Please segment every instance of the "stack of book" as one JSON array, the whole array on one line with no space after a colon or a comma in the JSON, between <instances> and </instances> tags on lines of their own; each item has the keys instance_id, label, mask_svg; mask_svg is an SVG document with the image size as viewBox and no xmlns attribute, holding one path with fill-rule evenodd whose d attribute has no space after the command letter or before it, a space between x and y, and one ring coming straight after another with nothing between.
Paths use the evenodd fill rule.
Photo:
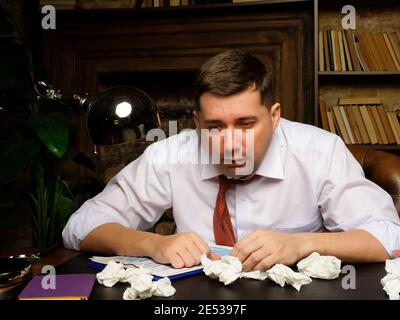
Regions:
<instances>
[{"instance_id":1,"label":"stack of book","mask_svg":"<svg viewBox=\"0 0 400 320\"><path fill-rule=\"evenodd\" d=\"M77 0L40 0L40 6L50 5L54 6L57 10L72 10L76 8L77 4Z\"/></svg>"},{"instance_id":2,"label":"stack of book","mask_svg":"<svg viewBox=\"0 0 400 320\"><path fill-rule=\"evenodd\" d=\"M400 144L400 125L399 120L400 114L400 110L394 111L385 111L381 99L373 97L372 98L362 97L357 98L343 98L338 100L338 105L328 107L324 101L320 101L319 105L322 123L323 128L342 137L346 144Z\"/></svg>"},{"instance_id":3,"label":"stack of book","mask_svg":"<svg viewBox=\"0 0 400 320\"><path fill-rule=\"evenodd\" d=\"M189 5L189 0L127 0L123 1L107 0L79 0L81 9L92 9L119 8L148 8L159 7L180 6L185 6Z\"/></svg>"},{"instance_id":4,"label":"stack of book","mask_svg":"<svg viewBox=\"0 0 400 320\"><path fill-rule=\"evenodd\" d=\"M357 32L357 36L353 30L328 30L319 32L319 71L400 71L400 31L392 32L381 32L377 33L365 32Z\"/></svg>"}]
</instances>

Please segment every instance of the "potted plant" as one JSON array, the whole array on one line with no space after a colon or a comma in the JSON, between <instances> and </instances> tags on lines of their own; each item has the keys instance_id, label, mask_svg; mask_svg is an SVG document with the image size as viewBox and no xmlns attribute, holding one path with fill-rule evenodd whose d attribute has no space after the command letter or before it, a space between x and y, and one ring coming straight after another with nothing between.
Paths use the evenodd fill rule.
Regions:
<instances>
[{"instance_id":1,"label":"potted plant","mask_svg":"<svg viewBox=\"0 0 400 320\"><path fill-rule=\"evenodd\" d=\"M0 7L0 208L11 207L20 195L12 194L10 186L18 177L22 177L29 185L28 189L32 214L32 226L35 247L47 248L57 244L62 230L69 217L76 209L78 204L75 200L76 195L71 188L71 183L63 180L61 176L61 164L65 161L73 160L94 170L94 163L82 154L74 151L72 143L77 131L73 123L73 117L78 111L71 106L60 101L38 100L35 89L36 75L30 53L16 33L13 23Z\"/></svg>"}]
</instances>

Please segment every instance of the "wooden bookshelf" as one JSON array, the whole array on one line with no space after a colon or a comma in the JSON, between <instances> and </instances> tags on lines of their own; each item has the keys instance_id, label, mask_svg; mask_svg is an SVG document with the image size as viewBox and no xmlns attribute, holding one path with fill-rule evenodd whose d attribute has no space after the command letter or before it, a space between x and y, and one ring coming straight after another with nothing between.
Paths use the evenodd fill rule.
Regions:
<instances>
[{"instance_id":1,"label":"wooden bookshelf","mask_svg":"<svg viewBox=\"0 0 400 320\"><path fill-rule=\"evenodd\" d=\"M353 5L356 10L356 32L369 32L374 33L400 31L400 26L398 22L400 19L400 4L398 1L388 0L377 1L357 0L350 2L342 0L330 1L314 0L314 85L315 91L314 102L314 113L315 125L322 127L319 106L319 101L324 100L328 106L333 106L335 99L348 97L373 96L381 97L386 110L393 111L400 109L400 71L396 70L384 71L320 71L319 64L319 32L329 30L342 30L341 21L344 15L341 12L341 8L345 5ZM370 148L389 151L395 153L400 153L400 145L392 144L388 145L370 144Z\"/></svg>"}]
</instances>

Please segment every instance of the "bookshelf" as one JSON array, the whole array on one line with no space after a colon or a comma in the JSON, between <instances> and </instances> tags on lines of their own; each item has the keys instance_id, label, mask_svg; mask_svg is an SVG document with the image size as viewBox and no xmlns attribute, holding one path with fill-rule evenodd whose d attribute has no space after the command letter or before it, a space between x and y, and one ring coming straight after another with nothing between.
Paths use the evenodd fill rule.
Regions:
<instances>
[{"instance_id":1,"label":"bookshelf","mask_svg":"<svg viewBox=\"0 0 400 320\"><path fill-rule=\"evenodd\" d=\"M338 98L377 97L381 98L386 111L395 111L400 109L400 70L396 68L388 70L381 67L379 71L368 70L364 71L326 71L326 58L324 50L325 70L320 71L320 48L319 43L320 31L333 30L342 30L341 21L344 16L341 12L342 7L346 5L353 5L356 10L356 27L355 34L388 34L400 30L400 2L391 0L372 1L366 0L345 1L341 0L331 1L314 0L314 78L315 96L314 113L315 125L322 127L319 101L323 100L329 106L337 105ZM400 153L400 144L369 144L370 148L385 150L395 153Z\"/></svg>"}]
</instances>

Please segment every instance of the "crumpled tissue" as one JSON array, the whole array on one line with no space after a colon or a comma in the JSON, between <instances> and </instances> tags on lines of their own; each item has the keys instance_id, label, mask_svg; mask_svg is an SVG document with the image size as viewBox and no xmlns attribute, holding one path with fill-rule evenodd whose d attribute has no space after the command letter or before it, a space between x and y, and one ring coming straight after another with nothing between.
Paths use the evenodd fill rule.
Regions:
<instances>
[{"instance_id":1,"label":"crumpled tissue","mask_svg":"<svg viewBox=\"0 0 400 320\"><path fill-rule=\"evenodd\" d=\"M229 256L224 256L219 260L210 260L204 253L201 257L201 261L204 273L211 278L217 279L227 285L235 281L239 278L243 278L259 280L264 280L268 278L283 287L285 284L289 284L299 291L302 285L310 284L312 281L311 277L322 279L334 279L338 277L341 271L341 261L337 258L333 256L322 256L315 252L306 258L300 261L297 265L299 272L295 271L283 264L277 264L268 270L264 271L260 271L242 272L242 264L237 257Z\"/></svg>"},{"instance_id":2,"label":"crumpled tissue","mask_svg":"<svg viewBox=\"0 0 400 320\"><path fill-rule=\"evenodd\" d=\"M256 270L254 271L246 272L242 272L240 278L242 278L253 279L262 281L266 279L268 276L266 272L264 271Z\"/></svg>"},{"instance_id":3,"label":"crumpled tissue","mask_svg":"<svg viewBox=\"0 0 400 320\"><path fill-rule=\"evenodd\" d=\"M157 281L153 281L153 277L148 269L144 268L130 267L126 267L122 264L114 261L109 261L106 267L99 273L96 276L99 283L111 288L113 286L118 282L130 283L130 287L126 289L123 295L123 300L136 300L149 298L154 295L159 296L168 297L176 293L175 287L173 287L169 278L163 278Z\"/></svg>"},{"instance_id":4,"label":"crumpled tissue","mask_svg":"<svg viewBox=\"0 0 400 320\"><path fill-rule=\"evenodd\" d=\"M260 280L265 280L267 277L284 287L285 283L290 284L298 290L299 290L302 285L310 283L311 279L306 275L294 272L293 270L286 266L282 265L276 265L272 268L266 271L260 271L242 272L242 264L237 257L229 256L225 256L221 257L221 260L210 260L205 254L201 258L201 262L203 266L203 270L206 275L212 278L217 279L227 285L228 285L240 278L244 278Z\"/></svg>"},{"instance_id":5,"label":"crumpled tissue","mask_svg":"<svg viewBox=\"0 0 400 320\"><path fill-rule=\"evenodd\" d=\"M383 278L381 279L381 283L383 286L383 288L388 295L390 300L400 300L400 258L397 258L393 260L386 260L385 268L387 272L387 275Z\"/></svg>"},{"instance_id":6,"label":"crumpled tissue","mask_svg":"<svg viewBox=\"0 0 400 320\"><path fill-rule=\"evenodd\" d=\"M321 256L318 252L313 252L312 254L297 263L298 271L309 276L309 277L328 280L335 279L340 275L341 271L341 260L333 256Z\"/></svg>"},{"instance_id":7,"label":"crumpled tissue","mask_svg":"<svg viewBox=\"0 0 400 320\"><path fill-rule=\"evenodd\" d=\"M217 279L222 282L226 285L228 285L235 281L241 276L242 270L242 264L237 257L229 256L224 256L219 260L212 260L208 258L204 253L201 257L201 263L203 267L203 272L208 276L212 278Z\"/></svg>"},{"instance_id":8,"label":"crumpled tissue","mask_svg":"<svg viewBox=\"0 0 400 320\"><path fill-rule=\"evenodd\" d=\"M134 279L130 282L131 287L126 289L123 295L123 300L132 300L145 299L149 298L154 295L156 296L167 297L172 296L176 291L174 287L173 287L169 278L163 278L157 281L153 282L151 275L142 274L138 278Z\"/></svg>"},{"instance_id":9,"label":"crumpled tissue","mask_svg":"<svg viewBox=\"0 0 400 320\"><path fill-rule=\"evenodd\" d=\"M151 297L153 293L153 276L149 274L142 273L130 278L130 287L126 289L123 295L123 300L131 300L146 299Z\"/></svg>"},{"instance_id":10,"label":"crumpled tissue","mask_svg":"<svg viewBox=\"0 0 400 320\"><path fill-rule=\"evenodd\" d=\"M311 283L312 279L307 275L302 273L296 272L287 266L282 264L277 264L265 272L269 278L278 284L282 287L287 283L291 285L298 291L300 291L301 286Z\"/></svg>"},{"instance_id":11,"label":"crumpled tissue","mask_svg":"<svg viewBox=\"0 0 400 320\"><path fill-rule=\"evenodd\" d=\"M107 287L111 287L115 285L125 274L125 269L123 264L114 261L110 261L107 265L101 272L96 274L96 277L99 283L102 284Z\"/></svg>"},{"instance_id":12,"label":"crumpled tissue","mask_svg":"<svg viewBox=\"0 0 400 320\"><path fill-rule=\"evenodd\" d=\"M150 275L151 275L151 271L145 268L141 267L138 268L134 267L127 267L123 275L122 274L119 280L121 282L127 283L131 283L133 281L137 278L140 277L145 274Z\"/></svg>"}]
</instances>

